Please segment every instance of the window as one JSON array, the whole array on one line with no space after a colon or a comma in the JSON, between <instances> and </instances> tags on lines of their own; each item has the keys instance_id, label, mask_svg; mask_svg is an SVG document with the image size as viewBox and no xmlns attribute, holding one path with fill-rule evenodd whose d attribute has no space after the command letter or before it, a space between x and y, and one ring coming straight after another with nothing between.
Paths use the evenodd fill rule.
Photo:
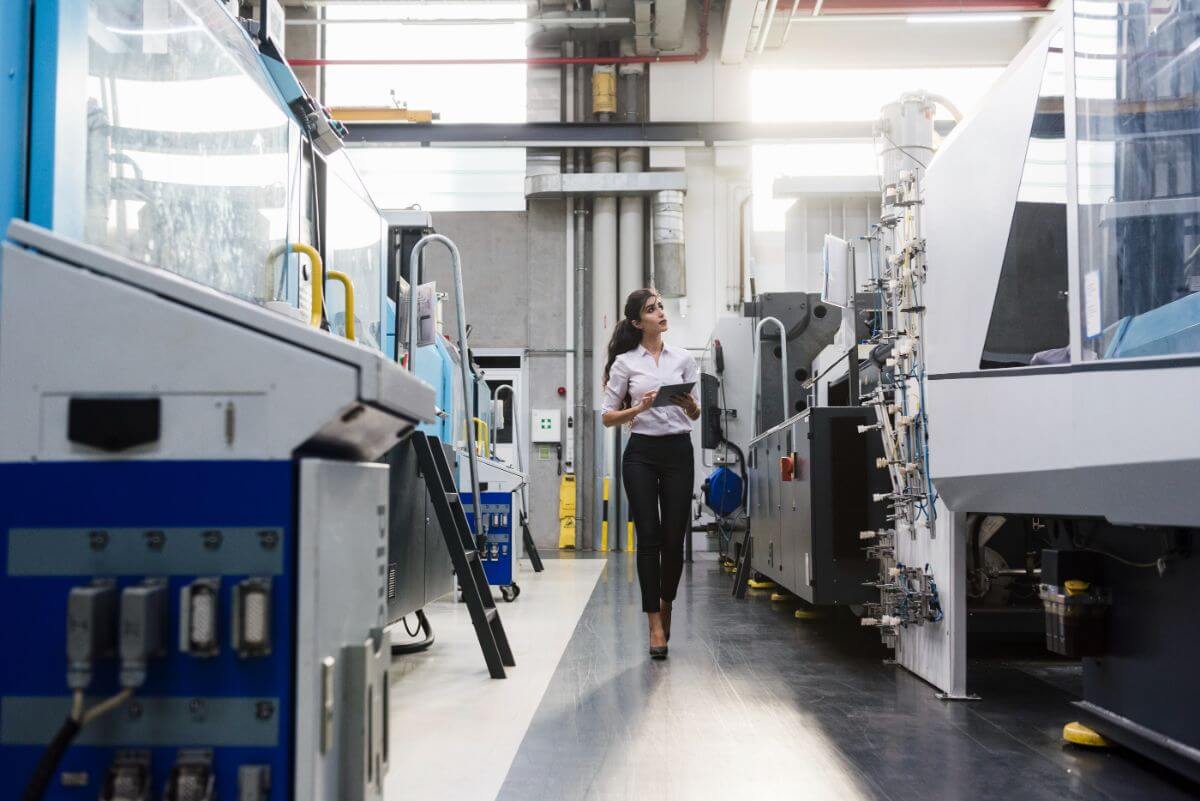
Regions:
<instances>
[{"instance_id":1,"label":"window","mask_svg":"<svg viewBox=\"0 0 1200 801\"><path fill-rule=\"evenodd\" d=\"M988 67L878 70L874 69L757 69L751 77L752 121L761 122L875 121L882 107L907 91L921 89L949 98L965 115L983 96L1003 69ZM808 142L796 144L763 144L752 147L755 231L782 231L790 199L774 200L772 190L774 179L785 176L877 175L875 144L865 141ZM949 111L939 105L938 118L950 118Z\"/></svg>"},{"instance_id":2,"label":"window","mask_svg":"<svg viewBox=\"0 0 1200 801\"><path fill-rule=\"evenodd\" d=\"M1152 5L1128 0L1080 0L1075 7L1075 60L1078 130L1080 306L1085 358L1112 358L1200 352L1200 103L1197 99L1200 40L1192 21L1192 11L1177 2Z\"/></svg>"},{"instance_id":3,"label":"window","mask_svg":"<svg viewBox=\"0 0 1200 801\"><path fill-rule=\"evenodd\" d=\"M416 205L427 211L521 211L525 210L524 183L526 165L525 150L521 148L408 148L389 148L349 149L350 156L377 205L385 209L407 208Z\"/></svg>"},{"instance_id":4,"label":"window","mask_svg":"<svg viewBox=\"0 0 1200 801\"><path fill-rule=\"evenodd\" d=\"M512 23L527 16L524 2L409 3L327 5L326 54L329 59L373 58L410 60L497 59L524 59L528 25ZM350 155L379 208L405 208L415 204L428 211L485 211L524 210L525 150L520 148L353 148ZM524 123L526 119L526 68L524 64L337 66L326 69L326 98L330 106L390 106L395 102L436 112L443 123L482 122ZM370 21L384 19L426 20L429 24L383 24Z\"/></svg>"}]
</instances>

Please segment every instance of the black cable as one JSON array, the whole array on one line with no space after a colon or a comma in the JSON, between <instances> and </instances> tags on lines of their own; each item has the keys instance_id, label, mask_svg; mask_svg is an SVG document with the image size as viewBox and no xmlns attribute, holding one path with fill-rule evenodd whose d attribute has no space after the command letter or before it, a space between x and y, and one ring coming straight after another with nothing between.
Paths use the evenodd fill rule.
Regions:
<instances>
[{"instance_id":1,"label":"black cable","mask_svg":"<svg viewBox=\"0 0 1200 801\"><path fill-rule=\"evenodd\" d=\"M887 133L881 131L881 135L895 148L919 164L923 168L927 169L927 165L919 159L918 159L910 153L904 148L895 143Z\"/></svg>"},{"instance_id":2,"label":"black cable","mask_svg":"<svg viewBox=\"0 0 1200 801\"><path fill-rule=\"evenodd\" d=\"M68 716L41 756L21 796L21 801L41 801L52 780L65 753L81 729L83 724L73 718Z\"/></svg>"},{"instance_id":3,"label":"black cable","mask_svg":"<svg viewBox=\"0 0 1200 801\"><path fill-rule=\"evenodd\" d=\"M418 621L418 627L416 631L412 631L408 626L407 621L407 616L403 616L401 620L403 626L406 633L410 638L414 638L421 633L420 624Z\"/></svg>"},{"instance_id":4,"label":"black cable","mask_svg":"<svg viewBox=\"0 0 1200 801\"><path fill-rule=\"evenodd\" d=\"M418 609L415 614L419 624L419 630L425 630L426 636L422 641L413 643L393 644L390 649L393 655L402 655L416 653L426 650L434 644L435 636L432 627L422 609ZM404 624L406 632L408 631L406 618Z\"/></svg>"}]
</instances>

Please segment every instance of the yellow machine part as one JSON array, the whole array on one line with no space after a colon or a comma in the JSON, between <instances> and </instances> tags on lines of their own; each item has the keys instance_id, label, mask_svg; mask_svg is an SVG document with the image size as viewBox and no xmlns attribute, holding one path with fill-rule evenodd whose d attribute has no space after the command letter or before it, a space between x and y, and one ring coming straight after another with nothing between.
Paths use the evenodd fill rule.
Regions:
<instances>
[{"instance_id":1,"label":"yellow machine part","mask_svg":"<svg viewBox=\"0 0 1200 801\"><path fill-rule=\"evenodd\" d=\"M405 122L425 124L439 119L440 115L431 110L388 107L334 107L330 109L331 117L336 120L344 123L363 122Z\"/></svg>"},{"instance_id":2,"label":"yellow machine part","mask_svg":"<svg viewBox=\"0 0 1200 801\"><path fill-rule=\"evenodd\" d=\"M609 527L608 523L609 497L610 477L605 476L603 480L603 513L601 527L601 541L599 550L605 552L609 550L608 543L608 537Z\"/></svg>"},{"instance_id":3,"label":"yellow machine part","mask_svg":"<svg viewBox=\"0 0 1200 801\"><path fill-rule=\"evenodd\" d=\"M617 110L616 93L616 79L615 68L611 67L598 67L593 70L592 84L593 102L593 114L615 114Z\"/></svg>"},{"instance_id":4,"label":"yellow machine part","mask_svg":"<svg viewBox=\"0 0 1200 801\"><path fill-rule=\"evenodd\" d=\"M559 496L559 511L560 531L558 548L574 548L576 544L575 515L576 506L575 499L575 483L576 477L572 474L563 474L560 479Z\"/></svg>"},{"instance_id":5,"label":"yellow machine part","mask_svg":"<svg viewBox=\"0 0 1200 801\"><path fill-rule=\"evenodd\" d=\"M774 589L777 585L772 581L760 581L751 579L747 581L749 588L756 589Z\"/></svg>"},{"instance_id":6,"label":"yellow machine part","mask_svg":"<svg viewBox=\"0 0 1200 801\"><path fill-rule=\"evenodd\" d=\"M1078 722L1070 722L1063 727L1063 740L1076 745L1101 748L1110 746L1109 741L1096 731Z\"/></svg>"}]
</instances>

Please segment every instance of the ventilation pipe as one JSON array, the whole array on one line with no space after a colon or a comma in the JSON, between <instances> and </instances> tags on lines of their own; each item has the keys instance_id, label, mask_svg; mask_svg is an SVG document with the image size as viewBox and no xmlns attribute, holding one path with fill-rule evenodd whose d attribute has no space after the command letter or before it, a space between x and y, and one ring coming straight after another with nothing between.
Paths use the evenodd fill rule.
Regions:
<instances>
[{"instance_id":1,"label":"ventilation pipe","mask_svg":"<svg viewBox=\"0 0 1200 801\"><path fill-rule=\"evenodd\" d=\"M686 269L684 247L684 224L683 211L684 193L676 190L664 190L655 194L653 202L653 251L656 288L663 297L677 298L686 296Z\"/></svg>"},{"instance_id":2,"label":"ventilation pipe","mask_svg":"<svg viewBox=\"0 0 1200 801\"><path fill-rule=\"evenodd\" d=\"M641 196L626 196L619 199L619 260L617 301L619 312L629 294L646 285L644 258L645 222L645 199ZM627 530L627 504L623 488L622 464L619 455L623 451L624 433L620 427L613 427L613 485L610 489L609 507L614 522L610 527L609 542L619 548ZM622 118L627 122L640 122L641 92L641 81L645 71L645 65L624 65L619 68ZM640 173L643 169L643 148L622 148L618 155L618 168L621 173ZM622 44L622 52L631 51L635 44L626 39Z\"/></svg>"},{"instance_id":3,"label":"ventilation pipe","mask_svg":"<svg viewBox=\"0 0 1200 801\"><path fill-rule=\"evenodd\" d=\"M608 340L619 317L617 308L618 278L617 247L617 201L614 196L596 197L593 204L592 237L592 256L593 368L594 408L600 409L603 387L603 370L606 357ZM595 148L592 154L592 168L594 173L613 173L617 168L616 150L612 148ZM607 475L612 462L613 447L610 439L606 438L604 452L595 454L595 466L600 475Z\"/></svg>"}]
</instances>

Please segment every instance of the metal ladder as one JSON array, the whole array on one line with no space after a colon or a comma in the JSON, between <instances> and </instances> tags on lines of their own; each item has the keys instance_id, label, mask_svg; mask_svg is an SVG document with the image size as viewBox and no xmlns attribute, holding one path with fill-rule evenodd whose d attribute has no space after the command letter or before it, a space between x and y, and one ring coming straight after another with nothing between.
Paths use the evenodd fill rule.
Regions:
<instances>
[{"instance_id":1,"label":"metal ladder","mask_svg":"<svg viewBox=\"0 0 1200 801\"><path fill-rule=\"evenodd\" d=\"M466 603L491 677L497 679L506 677L505 667L515 666L515 661L484 571L480 555L472 534L445 454L438 439L416 430L411 436L421 473L424 479Z\"/></svg>"}]
</instances>

